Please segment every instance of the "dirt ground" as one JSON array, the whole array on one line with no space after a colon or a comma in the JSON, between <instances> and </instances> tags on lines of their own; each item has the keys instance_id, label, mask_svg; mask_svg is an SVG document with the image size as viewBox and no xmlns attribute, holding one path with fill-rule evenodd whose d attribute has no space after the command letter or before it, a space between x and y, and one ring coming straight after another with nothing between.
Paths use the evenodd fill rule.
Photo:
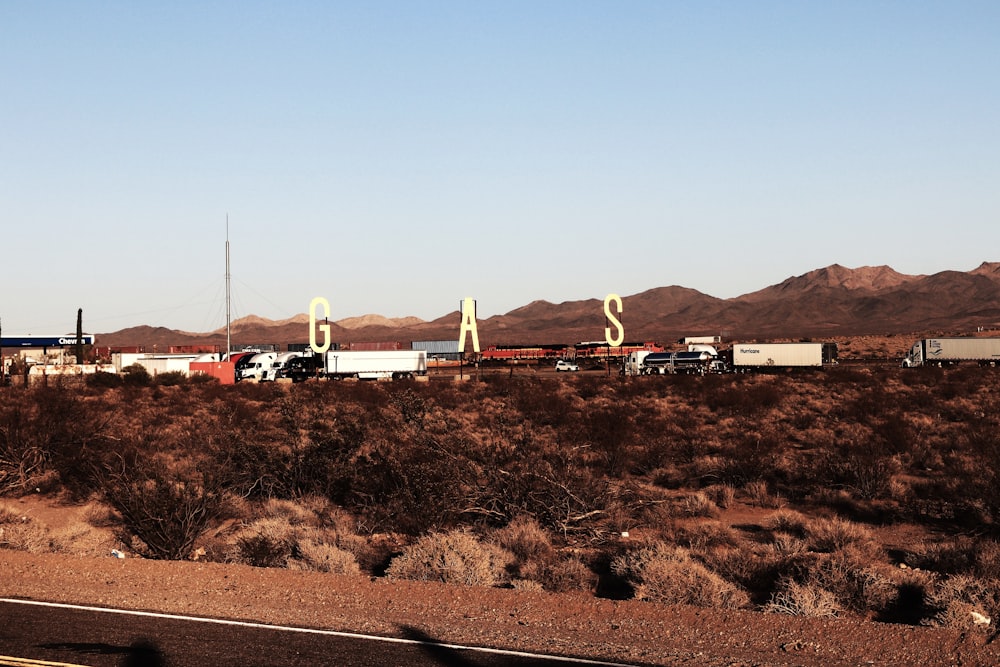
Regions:
<instances>
[{"instance_id":1,"label":"dirt ground","mask_svg":"<svg viewBox=\"0 0 1000 667\"><path fill-rule=\"evenodd\" d=\"M559 595L541 592L397 581L361 576L348 577L314 572L255 568L243 565L194 562L168 562L97 555L104 547L97 543L89 556L0 550L0 596L242 620L390 636L412 636L414 630L445 643L481 645L643 665L748 666L928 665L1000 665L1000 646L992 629L964 633L956 630L877 623L852 618L812 619L748 611L720 611L643 602L599 599L585 593ZM29 500L5 502L51 527L73 520L80 509L61 507L51 501Z\"/></svg>"}]
</instances>

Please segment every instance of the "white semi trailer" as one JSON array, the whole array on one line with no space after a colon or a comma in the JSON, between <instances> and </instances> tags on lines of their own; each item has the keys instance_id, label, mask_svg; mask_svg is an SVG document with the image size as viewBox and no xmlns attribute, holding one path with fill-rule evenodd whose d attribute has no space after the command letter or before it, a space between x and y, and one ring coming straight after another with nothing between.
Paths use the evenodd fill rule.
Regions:
<instances>
[{"instance_id":1,"label":"white semi trailer","mask_svg":"<svg viewBox=\"0 0 1000 667\"><path fill-rule=\"evenodd\" d=\"M836 364L837 348L835 343L734 343L732 349L732 367L737 372L756 369L822 367L829 364Z\"/></svg>"},{"instance_id":2,"label":"white semi trailer","mask_svg":"<svg viewBox=\"0 0 1000 667\"><path fill-rule=\"evenodd\" d=\"M400 379L426 375L427 369L426 350L385 350L365 351L331 350L326 353L324 374L327 378L334 379L352 378L361 379Z\"/></svg>"},{"instance_id":3,"label":"white semi trailer","mask_svg":"<svg viewBox=\"0 0 1000 667\"><path fill-rule=\"evenodd\" d=\"M983 366L992 366L1000 364L1000 338L930 338L917 341L902 362L902 367L915 367L931 365L944 366L964 362L975 362Z\"/></svg>"}]
</instances>

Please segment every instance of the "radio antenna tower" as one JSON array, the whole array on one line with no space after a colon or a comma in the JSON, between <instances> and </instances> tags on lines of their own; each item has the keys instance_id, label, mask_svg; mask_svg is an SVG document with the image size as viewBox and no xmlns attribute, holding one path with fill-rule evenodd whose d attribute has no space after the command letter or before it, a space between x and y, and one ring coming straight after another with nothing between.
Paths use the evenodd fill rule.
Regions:
<instances>
[{"instance_id":1,"label":"radio antenna tower","mask_svg":"<svg viewBox=\"0 0 1000 667\"><path fill-rule=\"evenodd\" d=\"M225 264L226 314L226 359L228 360L232 350L231 341L231 288L230 284L231 280L230 269L230 250L228 232L229 225L228 212L226 215L226 225Z\"/></svg>"}]
</instances>

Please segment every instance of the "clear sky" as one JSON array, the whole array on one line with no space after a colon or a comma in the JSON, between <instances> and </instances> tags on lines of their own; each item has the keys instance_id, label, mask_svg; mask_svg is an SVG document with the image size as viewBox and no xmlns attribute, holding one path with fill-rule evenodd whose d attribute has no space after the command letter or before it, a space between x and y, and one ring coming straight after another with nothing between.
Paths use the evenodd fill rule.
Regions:
<instances>
[{"instance_id":1,"label":"clear sky","mask_svg":"<svg viewBox=\"0 0 1000 667\"><path fill-rule=\"evenodd\" d=\"M86 331L101 333L141 324L205 332L225 325L225 239L228 214L234 317L254 314L278 320L306 311L313 296L330 300L333 320L370 313L433 319L458 309L462 297L476 297L481 318L504 313L538 299L559 302L679 285L726 299L835 263L850 267L886 264L908 275L968 269L1000 256L1000 2L601 1L167 2L11 1L0 3L0 309L4 334L72 332L81 307Z\"/></svg>"}]
</instances>

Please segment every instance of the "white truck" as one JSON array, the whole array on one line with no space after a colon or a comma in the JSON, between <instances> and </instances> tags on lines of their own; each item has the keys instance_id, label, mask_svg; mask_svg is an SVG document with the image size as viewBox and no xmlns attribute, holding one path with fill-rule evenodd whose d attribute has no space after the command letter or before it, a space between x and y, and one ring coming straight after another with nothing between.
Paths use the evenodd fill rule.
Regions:
<instances>
[{"instance_id":1,"label":"white truck","mask_svg":"<svg viewBox=\"0 0 1000 667\"><path fill-rule=\"evenodd\" d=\"M323 372L324 376L330 379L354 378L359 379L400 379L427 375L427 354L425 350L381 350L365 351L331 350L326 353L325 366Z\"/></svg>"},{"instance_id":2,"label":"white truck","mask_svg":"<svg viewBox=\"0 0 1000 667\"><path fill-rule=\"evenodd\" d=\"M732 349L732 367L735 372L747 372L755 369L820 367L837 363L837 347L835 343L809 342L807 343L734 343Z\"/></svg>"},{"instance_id":3,"label":"white truck","mask_svg":"<svg viewBox=\"0 0 1000 667\"><path fill-rule=\"evenodd\" d=\"M236 382L247 380L255 380L260 381L264 375L270 368L277 356L276 352L267 352L253 355L247 364L239 369L239 373L236 378Z\"/></svg>"},{"instance_id":4,"label":"white truck","mask_svg":"<svg viewBox=\"0 0 1000 667\"><path fill-rule=\"evenodd\" d=\"M932 365L937 366L945 366L963 362L976 362L982 366L994 366L1000 364L1000 338L933 338L917 340L902 362L902 367L906 368Z\"/></svg>"},{"instance_id":5,"label":"white truck","mask_svg":"<svg viewBox=\"0 0 1000 667\"><path fill-rule=\"evenodd\" d=\"M269 368L262 373L260 379L261 382L270 381L276 381L277 379L287 377L287 371L289 362L293 359L304 355L300 352L285 352L277 355Z\"/></svg>"}]
</instances>

